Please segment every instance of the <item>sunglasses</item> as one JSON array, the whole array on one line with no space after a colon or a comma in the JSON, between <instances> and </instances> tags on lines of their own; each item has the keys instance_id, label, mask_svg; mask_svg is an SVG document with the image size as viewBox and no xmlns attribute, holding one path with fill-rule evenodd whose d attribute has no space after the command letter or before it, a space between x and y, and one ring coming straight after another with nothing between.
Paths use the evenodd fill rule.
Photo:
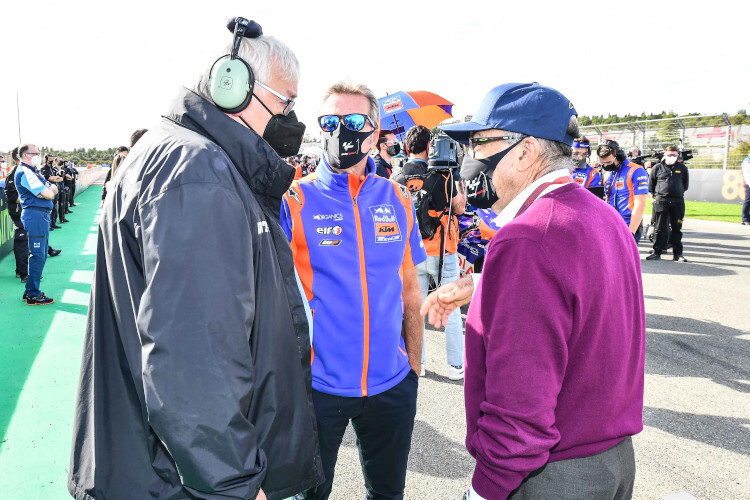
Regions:
<instances>
[{"instance_id":1,"label":"sunglasses","mask_svg":"<svg viewBox=\"0 0 750 500\"><path fill-rule=\"evenodd\" d=\"M470 138L469 141L470 147L473 148L493 142L502 140L507 141L513 138L510 136L494 136L492 137L482 137Z\"/></svg>"},{"instance_id":2,"label":"sunglasses","mask_svg":"<svg viewBox=\"0 0 750 500\"><path fill-rule=\"evenodd\" d=\"M353 114L341 115L323 115L318 118L320 127L325 132L334 132L342 122L346 129L353 131L361 131L368 121L374 129L375 126L366 114L358 113L351 113Z\"/></svg>"}]
</instances>

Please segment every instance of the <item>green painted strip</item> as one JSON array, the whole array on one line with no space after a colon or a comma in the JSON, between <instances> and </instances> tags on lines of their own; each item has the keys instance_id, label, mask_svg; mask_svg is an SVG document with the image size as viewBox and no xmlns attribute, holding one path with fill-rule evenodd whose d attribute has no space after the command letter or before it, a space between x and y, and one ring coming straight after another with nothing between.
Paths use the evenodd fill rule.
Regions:
<instances>
[{"instance_id":1,"label":"green painted strip","mask_svg":"<svg viewBox=\"0 0 750 500\"><path fill-rule=\"evenodd\" d=\"M50 234L50 246L63 250L60 255L46 260L41 289L57 302L48 306L27 306L21 299L25 287L14 275L15 261L12 254L0 259L0 309L2 320L0 331L0 350L3 354L3 361L0 365L0 451L0 494L3 498L69 498L66 486L72 436L72 425L91 280L93 276L95 254L87 250L87 241L96 241L100 194L97 189L91 189L76 197L77 205L68 217L70 221Z\"/></svg>"}]
</instances>

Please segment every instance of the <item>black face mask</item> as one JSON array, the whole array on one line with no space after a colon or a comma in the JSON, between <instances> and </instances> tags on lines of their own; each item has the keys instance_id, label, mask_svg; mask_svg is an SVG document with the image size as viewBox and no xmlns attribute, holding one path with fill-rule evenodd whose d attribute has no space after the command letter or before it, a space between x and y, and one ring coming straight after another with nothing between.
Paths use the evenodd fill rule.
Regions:
<instances>
[{"instance_id":1,"label":"black face mask","mask_svg":"<svg viewBox=\"0 0 750 500\"><path fill-rule=\"evenodd\" d=\"M388 146L387 151L390 156L394 156L400 153L401 149L401 148L400 144L396 143L397 144L390 145Z\"/></svg>"},{"instance_id":2,"label":"black face mask","mask_svg":"<svg viewBox=\"0 0 750 500\"><path fill-rule=\"evenodd\" d=\"M610 172L615 171L618 167L619 166L614 163L616 162L612 162L611 164L606 165L602 164L602 169L605 171Z\"/></svg>"},{"instance_id":3,"label":"black face mask","mask_svg":"<svg viewBox=\"0 0 750 500\"><path fill-rule=\"evenodd\" d=\"M574 161L576 169L585 167L587 160L585 159L582 159Z\"/></svg>"},{"instance_id":4,"label":"black face mask","mask_svg":"<svg viewBox=\"0 0 750 500\"><path fill-rule=\"evenodd\" d=\"M288 115L278 114L273 114L269 108L256 96L254 96L268 112L272 115L264 130L262 137L277 153L282 158L297 154L302 143L304 133L306 126L301 122L299 122L294 111L291 111ZM239 116L243 123L250 128L243 118Z\"/></svg>"},{"instance_id":5,"label":"black face mask","mask_svg":"<svg viewBox=\"0 0 750 500\"><path fill-rule=\"evenodd\" d=\"M518 141L510 147L487 158L479 160L472 158L468 155L464 157L461 167L461 177L465 181L467 202L476 208L485 209L490 209L499 199L496 193L492 180L493 173L495 169L504 156L522 141Z\"/></svg>"},{"instance_id":6,"label":"black face mask","mask_svg":"<svg viewBox=\"0 0 750 500\"><path fill-rule=\"evenodd\" d=\"M367 156L367 151L362 152L362 144L374 131L365 132L361 131L353 131L345 128L341 123L338 128L332 132L323 134L323 147L326 152L328 162L331 167L344 170L354 166Z\"/></svg>"}]
</instances>

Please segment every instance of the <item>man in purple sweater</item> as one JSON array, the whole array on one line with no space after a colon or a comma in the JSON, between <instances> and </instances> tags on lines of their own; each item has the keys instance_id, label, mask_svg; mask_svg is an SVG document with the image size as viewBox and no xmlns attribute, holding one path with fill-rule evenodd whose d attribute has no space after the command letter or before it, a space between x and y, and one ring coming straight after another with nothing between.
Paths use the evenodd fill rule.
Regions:
<instances>
[{"instance_id":1,"label":"man in purple sweater","mask_svg":"<svg viewBox=\"0 0 750 500\"><path fill-rule=\"evenodd\" d=\"M476 460L469 499L620 499L632 497L635 465L631 436L642 430L645 342L645 318L639 255L635 242L616 211L569 178L571 145L579 130L574 106L558 91L535 84L503 84L488 93L471 122L443 127L444 132L471 148L464 161L461 173L467 185L484 177L494 189L486 201L498 215L496 222L501 228L488 247L482 279L468 278L442 287L428 297L422 309L433 325L444 324L451 310L473 298L466 322L465 400L467 424L466 448ZM616 275L601 266L590 267L579 255L594 255L605 261L618 261ZM595 227L585 222L593 218L599 222Z\"/></svg>"}]
</instances>

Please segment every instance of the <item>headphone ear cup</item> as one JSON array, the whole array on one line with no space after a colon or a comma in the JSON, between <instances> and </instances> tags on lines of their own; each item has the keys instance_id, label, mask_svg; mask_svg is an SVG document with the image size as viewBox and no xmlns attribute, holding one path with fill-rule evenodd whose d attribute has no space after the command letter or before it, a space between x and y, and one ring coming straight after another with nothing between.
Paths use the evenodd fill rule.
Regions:
<instances>
[{"instance_id":1,"label":"headphone ear cup","mask_svg":"<svg viewBox=\"0 0 750 500\"><path fill-rule=\"evenodd\" d=\"M615 155L617 160L620 162L622 162L626 160L627 158L627 156L624 150L617 150Z\"/></svg>"},{"instance_id":2,"label":"headphone ear cup","mask_svg":"<svg viewBox=\"0 0 750 500\"><path fill-rule=\"evenodd\" d=\"M232 59L228 56L224 56L216 61L212 67L209 80L210 94L214 103L222 112L232 114L241 112L248 106L252 97L255 80L252 70L248 64L241 58Z\"/></svg>"}]
</instances>

